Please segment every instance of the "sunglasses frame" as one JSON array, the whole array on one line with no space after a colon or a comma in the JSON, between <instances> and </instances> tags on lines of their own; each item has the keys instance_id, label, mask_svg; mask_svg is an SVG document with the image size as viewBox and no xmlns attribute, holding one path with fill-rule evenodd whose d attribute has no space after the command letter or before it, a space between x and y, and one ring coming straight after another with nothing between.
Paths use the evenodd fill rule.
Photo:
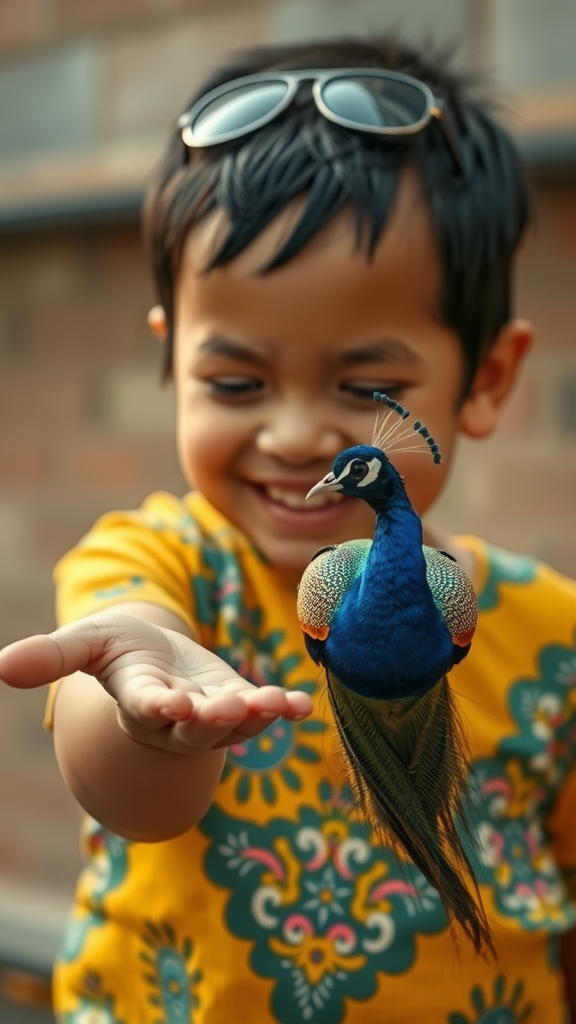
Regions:
<instances>
[{"instance_id":1,"label":"sunglasses frame","mask_svg":"<svg viewBox=\"0 0 576 1024\"><path fill-rule=\"evenodd\" d=\"M312 93L317 109L328 120L345 128L385 137L398 137L415 134L421 130L434 118L442 129L458 167L462 168L455 131L443 101L435 96L429 87L414 77L398 72L363 67L337 69L331 68L265 72L237 78L215 88L197 100L189 110L180 116L178 123L184 144L189 148L204 148L224 143L256 131L279 116L292 102L301 84L306 81L313 81ZM419 89L426 103L424 114L419 120L407 126L379 127L361 124L333 113L323 100L322 91L326 84L338 78L374 78L403 83ZM194 125L201 113L215 100L244 85L281 82L287 85L286 94L271 111L243 127L222 133L212 138L195 138Z\"/></svg>"}]
</instances>

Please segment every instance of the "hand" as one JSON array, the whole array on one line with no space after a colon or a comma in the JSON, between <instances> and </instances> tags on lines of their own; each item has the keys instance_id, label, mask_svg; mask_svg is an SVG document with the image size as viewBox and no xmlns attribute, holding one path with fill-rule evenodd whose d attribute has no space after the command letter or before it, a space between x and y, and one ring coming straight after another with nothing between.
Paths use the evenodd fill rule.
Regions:
<instances>
[{"instance_id":1,"label":"hand","mask_svg":"<svg viewBox=\"0 0 576 1024\"><path fill-rule=\"evenodd\" d=\"M190 755L236 743L262 732L278 715L295 721L312 713L312 703L308 695L274 686L256 687L241 677L221 659L181 633L153 625L138 618L109 611L62 628L49 635L40 635L16 642L0 651L0 678L10 686L21 688L38 687L79 671L93 675L118 704L118 724L137 743L150 747ZM74 685L83 686L80 676Z\"/></svg>"}]
</instances>

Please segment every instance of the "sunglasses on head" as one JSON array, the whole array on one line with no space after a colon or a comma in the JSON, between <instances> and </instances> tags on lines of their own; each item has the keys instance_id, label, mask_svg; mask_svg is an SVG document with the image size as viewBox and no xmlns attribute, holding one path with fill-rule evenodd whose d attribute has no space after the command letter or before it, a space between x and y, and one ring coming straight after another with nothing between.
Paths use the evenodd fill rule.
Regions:
<instances>
[{"instance_id":1,"label":"sunglasses on head","mask_svg":"<svg viewBox=\"0 0 576 1024\"><path fill-rule=\"evenodd\" d=\"M420 132L433 118L439 124L460 170L462 166L458 144L449 113L442 100L438 99L426 85L413 77L396 72L376 69L356 68L268 72L246 76L223 84L201 97L178 121L185 146L193 148L202 148L230 141L257 130L276 118L290 105L303 82L312 81L312 94L318 111L327 119L345 128L389 138L399 138Z\"/></svg>"}]
</instances>

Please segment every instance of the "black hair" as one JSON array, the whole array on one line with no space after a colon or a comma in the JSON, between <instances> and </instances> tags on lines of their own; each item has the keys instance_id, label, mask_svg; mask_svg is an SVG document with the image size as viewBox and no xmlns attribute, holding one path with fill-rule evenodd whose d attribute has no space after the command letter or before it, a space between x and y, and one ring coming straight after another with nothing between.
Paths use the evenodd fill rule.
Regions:
<instances>
[{"instance_id":1,"label":"black hair","mask_svg":"<svg viewBox=\"0 0 576 1024\"><path fill-rule=\"evenodd\" d=\"M529 220L529 199L521 160L508 134L473 95L470 81L447 68L446 53L429 56L388 37L372 42L350 39L245 51L215 73L184 109L212 88L241 76L271 70L366 67L399 71L423 81L447 108L459 147L460 166L434 118L421 132L390 140L337 126L318 113L309 88L301 87L294 101L279 117L249 135L212 147L189 151L176 124L146 199L144 226L160 300L166 312L168 331L164 369L166 378L171 372L174 288L189 228L219 208L226 212L228 231L207 270L234 258L297 196L306 195L302 212L291 234L263 272L289 261L347 202L353 211L357 241L370 257L386 224L401 170L410 163L417 171L431 214L442 266L440 309L444 320L460 337L467 366L466 390L482 358L511 314L511 275L513 255Z\"/></svg>"}]
</instances>

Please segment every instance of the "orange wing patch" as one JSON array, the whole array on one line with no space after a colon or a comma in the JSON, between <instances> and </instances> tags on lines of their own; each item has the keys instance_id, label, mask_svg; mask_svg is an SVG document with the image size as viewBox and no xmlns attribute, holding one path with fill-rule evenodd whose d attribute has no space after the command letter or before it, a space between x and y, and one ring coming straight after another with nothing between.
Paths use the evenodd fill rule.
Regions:
<instances>
[{"instance_id":1,"label":"orange wing patch","mask_svg":"<svg viewBox=\"0 0 576 1024\"><path fill-rule=\"evenodd\" d=\"M473 638L475 632L474 628L464 633L451 637L453 644L457 646L464 647L468 646L471 642Z\"/></svg>"},{"instance_id":2,"label":"orange wing patch","mask_svg":"<svg viewBox=\"0 0 576 1024\"><path fill-rule=\"evenodd\" d=\"M330 630L328 625L313 625L300 622L301 627L303 632L310 636L311 638L323 641L328 637Z\"/></svg>"}]
</instances>

